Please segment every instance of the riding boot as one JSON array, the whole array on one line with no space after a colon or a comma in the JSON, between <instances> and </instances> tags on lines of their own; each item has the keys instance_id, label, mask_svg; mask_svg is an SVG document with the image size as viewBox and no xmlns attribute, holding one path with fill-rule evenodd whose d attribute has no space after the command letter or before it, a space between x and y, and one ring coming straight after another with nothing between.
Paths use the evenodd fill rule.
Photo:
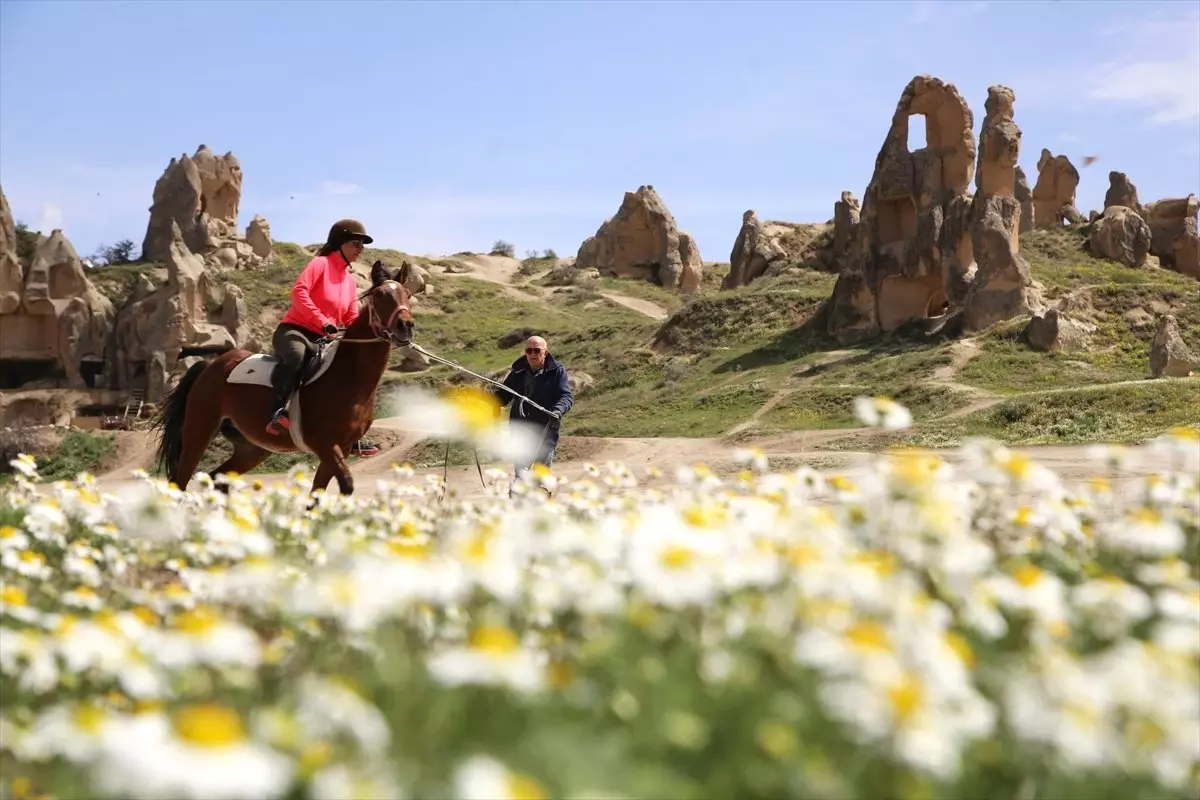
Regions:
<instances>
[{"instance_id":1,"label":"riding boot","mask_svg":"<svg viewBox=\"0 0 1200 800\"><path fill-rule=\"evenodd\" d=\"M272 399L273 414L267 426L267 432L271 434L277 434L290 429L290 420L286 406L293 382L293 376L288 374L284 365L280 364L272 376L274 385Z\"/></svg>"}]
</instances>

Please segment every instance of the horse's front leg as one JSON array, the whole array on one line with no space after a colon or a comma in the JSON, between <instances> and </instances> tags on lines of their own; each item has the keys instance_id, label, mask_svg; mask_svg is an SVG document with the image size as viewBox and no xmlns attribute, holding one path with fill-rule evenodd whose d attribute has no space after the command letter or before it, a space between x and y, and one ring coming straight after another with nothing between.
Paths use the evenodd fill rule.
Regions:
<instances>
[{"instance_id":1,"label":"horse's front leg","mask_svg":"<svg viewBox=\"0 0 1200 800\"><path fill-rule=\"evenodd\" d=\"M327 449L323 449L317 453L320 458L320 462L313 482L312 493L325 490L331 480L336 478L340 493L344 495L353 495L354 487L353 478L345 461L341 448L336 444Z\"/></svg>"}]
</instances>

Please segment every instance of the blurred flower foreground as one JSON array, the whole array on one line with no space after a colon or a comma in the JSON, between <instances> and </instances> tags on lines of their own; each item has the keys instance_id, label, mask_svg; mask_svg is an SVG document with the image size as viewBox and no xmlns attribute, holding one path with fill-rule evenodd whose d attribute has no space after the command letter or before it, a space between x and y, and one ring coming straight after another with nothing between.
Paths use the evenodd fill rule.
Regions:
<instances>
[{"instance_id":1,"label":"blurred flower foreground","mask_svg":"<svg viewBox=\"0 0 1200 800\"><path fill-rule=\"evenodd\" d=\"M738 452L745 471L722 478L702 466L682 470L655 490L620 464L597 465L572 482L541 468L512 487L505 477L484 500L438 499L441 477L421 479L402 466L371 495L324 495L310 511L309 476L297 468L283 486L232 478L225 495L204 475L185 493L147 476L117 497L101 491L90 476L46 486L29 458L16 459L17 481L0 489L0 797L223 798L940 798L1195 797L1200 788L1200 436L1184 428L1139 448L1098 450L1095 479L1078 486L992 441L970 442L952 461L921 452L890 451L854 475L772 470L761 452ZM443 433L476 441L495 432L474 402L442 418ZM873 399L859 410L877 424L903 426L907 412ZM1148 454L1173 469L1134 479L1125 465Z\"/></svg>"}]
</instances>

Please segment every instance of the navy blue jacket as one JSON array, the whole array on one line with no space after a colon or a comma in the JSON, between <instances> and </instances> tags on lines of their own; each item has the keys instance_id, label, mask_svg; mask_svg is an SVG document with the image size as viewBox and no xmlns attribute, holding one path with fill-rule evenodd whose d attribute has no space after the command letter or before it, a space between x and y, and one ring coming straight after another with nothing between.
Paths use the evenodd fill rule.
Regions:
<instances>
[{"instance_id":1,"label":"navy blue jacket","mask_svg":"<svg viewBox=\"0 0 1200 800\"><path fill-rule=\"evenodd\" d=\"M543 407L557 412L561 418L573 405L573 394L570 388L566 368L548 353L541 372L534 376L530 375L528 362L523 355L514 361L503 384L517 393L526 397ZM546 427L551 417L497 387L490 390L504 408L511 402L510 421L532 423L540 429ZM550 425L546 431L545 443L551 447L556 446L559 435L558 425ZM526 385L532 376L532 389Z\"/></svg>"}]
</instances>

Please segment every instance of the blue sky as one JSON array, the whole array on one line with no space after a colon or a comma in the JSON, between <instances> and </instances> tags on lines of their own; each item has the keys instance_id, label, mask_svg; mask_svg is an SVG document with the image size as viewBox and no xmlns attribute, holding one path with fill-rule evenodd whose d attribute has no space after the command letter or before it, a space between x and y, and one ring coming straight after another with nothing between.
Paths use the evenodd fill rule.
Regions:
<instances>
[{"instance_id":1,"label":"blue sky","mask_svg":"<svg viewBox=\"0 0 1200 800\"><path fill-rule=\"evenodd\" d=\"M1023 132L1021 163L1033 181L1041 147L1072 157L1100 156L1082 175L1078 204L1084 212L1101 205L1111 168L1129 173L1143 202L1200 191L1200 3L1178 2L717 2L256 2L86 2L0 1L0 181L17 218L37 228L62 227L82 254L126 236L142 244L154 182L171 158L205 143L219 154L232 149L245 170L240 226L258 212L269 218L275 239L316 243L339 216L360 217L382 245L428 254L487 249L496 238L569 256L618 207L624 191L653 183L706 260L727 260L744 210L754 208L762 218L824 222L843 189L861 198L899 96L914 74L929 73L955 84L972 106L977 134L988 86L1000 82L1016 91L1016 121Z\"/></svg>"}]
</instances>

